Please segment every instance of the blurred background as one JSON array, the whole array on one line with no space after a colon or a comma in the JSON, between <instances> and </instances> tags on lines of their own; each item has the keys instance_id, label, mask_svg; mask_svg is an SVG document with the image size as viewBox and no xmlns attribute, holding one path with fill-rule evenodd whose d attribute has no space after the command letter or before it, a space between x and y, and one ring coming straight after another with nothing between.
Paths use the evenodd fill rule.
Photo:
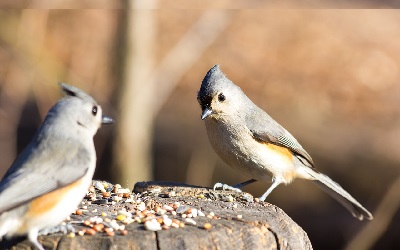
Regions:
<instances>
[{"instance_id":1,"label":"blurred background","mask_svg":"<svg viewBox=\"0 0 400 250\"><path fill-rule=\"evenodd\" d=\"M400 47L400 11L394 10L303 9L309 8L381 8L398 7L395 1L377 1L361 2L302 1L303 5L267 4L262 1L232 1L230 10L223 9L228 1L206 1L190 5L185 1L155 1L131 2L113 1L47 2L47 7L59 7L59 10L43 9L44 1L22 1L24 7L41 9L13 9L15 2L4 0L1 5L11 8L0 12L0 177L4 174L17 155L29 142L50 108L61 96L57 82L64 81L87 91L103 106L103 112L117 119L114 125L101 128L95 138L98 162L95 178L111 181L132 188L135 182L154 180L173 181L210 187L216 182L235 184L249 179L237 173L221 161L212 149L207 137L196 95L205 74L215 64L220 64L227 77L240 86L249 97L295 136L313 158L317 168L339 183L375 215L372 222L358 222L341 205L307 181L298 180L288 186L279 186L266 200L280 207L307 232L315 249L398 249L400 226ZM259 197L271 184L261 182L246 186L243 190ZM103 8L66 10L64 4L69 4L75 8Z\"/></svg>"}]
</instances>

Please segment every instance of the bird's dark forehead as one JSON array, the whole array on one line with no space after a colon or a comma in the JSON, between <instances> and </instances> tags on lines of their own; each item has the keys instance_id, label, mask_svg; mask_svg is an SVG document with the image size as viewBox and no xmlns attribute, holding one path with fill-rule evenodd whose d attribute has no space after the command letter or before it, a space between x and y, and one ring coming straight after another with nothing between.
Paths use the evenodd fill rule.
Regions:
<instances>
[{"instance_id":1,"label":"bird's dark forehead","mask_svg":"<svg viewBox=\"0 0 400 250\"><path fill-rule=\"evenodd\" d=\"M211 74L215 71L211 70L211 72L209 71L203 80L199 91L198 94L197 98L200 104L203 108L211 106L212 100L225 86L223 80L215 77L220 75Z\"/></svg>"},{"instance_id":2,"label":"bird's dark forehead","mask_svg":"<svg viewBox=\"0 0 400 250\"><path fill-rule=\"evenodd\" d=\"M206 107L210 107L212 101L212 97L211 93L207 94L201 94L201 92L199 92L197 97L198 101L203 108Z\"/></svg>"}]
</instances>

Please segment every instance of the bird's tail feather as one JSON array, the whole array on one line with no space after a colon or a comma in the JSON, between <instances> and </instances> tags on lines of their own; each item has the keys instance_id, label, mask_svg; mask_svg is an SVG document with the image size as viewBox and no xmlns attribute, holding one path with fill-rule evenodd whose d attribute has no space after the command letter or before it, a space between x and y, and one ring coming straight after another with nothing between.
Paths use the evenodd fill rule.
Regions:
<instances>
[{"instance_id":1,"label":"bird's tail feather","mask_svg":"<svg viewBox=\"0 0 400 250\"><path fill-rule=\"evenodd\" d=\"M316 179L312 181L324 191L334 198L353 214L352 215L360 220L362 220L365 218L372 221L373 217L372 214L366 209L357 201L346 191L342 187L327 176L321 173L319 173L310 168L309 169L308 173Z\"/></svg>"}]
</instances>

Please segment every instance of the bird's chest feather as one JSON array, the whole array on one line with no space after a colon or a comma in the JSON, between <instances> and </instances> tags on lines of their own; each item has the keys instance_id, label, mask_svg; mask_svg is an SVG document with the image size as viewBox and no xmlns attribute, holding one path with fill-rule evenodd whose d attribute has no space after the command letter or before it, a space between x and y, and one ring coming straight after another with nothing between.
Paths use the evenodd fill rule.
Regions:
<instances>
[{"instance_id":1,"label":"bird's chest feather","mask_svg":"<svg viewBox=\"0 0 400 250\"><path fill-rule=\"evenodd\" d=\"M213 148L220 157L225 161L230 159L235 156L241 158L247 156L242 153L246 151L245 146L244 140L247 140L247 135L244 134L244 129L239 126L239 125L231 123L228 126L226 122L217 121L213 119L209 119L205 121L207 133Z\"/></svg>"},{"instance_id":2,"label":"bird's chest feather","mask_svg":"<svg viewBox=\"0 0 400 250\"><path fill-rule=\"evenodd\" d=\"M250 176L256 179L268 179L272 176L283 175L289 175L284 179L291 179L292 171L294 170L293 161L293 156L290 150L265 142L257 141L249 130L245 126L229 122L230 126L223 122L219 122L210 118L206 123L206 127L209 138L213 148L223 161L233 168L245 173Z\"/></svg>"}]
</instances>

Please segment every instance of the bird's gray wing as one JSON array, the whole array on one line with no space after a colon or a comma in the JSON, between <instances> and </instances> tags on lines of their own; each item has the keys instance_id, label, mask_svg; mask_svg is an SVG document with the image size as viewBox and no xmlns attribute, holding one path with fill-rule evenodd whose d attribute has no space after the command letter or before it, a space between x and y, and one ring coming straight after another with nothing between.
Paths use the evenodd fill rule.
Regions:
<instances>
[{"instance_id":1,"label":"bird's gray wing","mask_svg":"<svg viewBox=\"0 0 400 250\"><path fill-rule=\"evenodd\" d=\"M313 161L311 157L291 134L266 113L260 109L256 109L251 112L245 117L246 126L251 132L254 138L257 140L273 144L287 148L293 152L303 163L309 166L313 167L314 165Z\"/></svg>"},{"instance_id":2,"label":"bird's gray wing","mask_svg":"<svg viewBox=\"0 0 400 250\"><path fill-rule=\"evenodd\" d=\"M48 150L41 150L40 146L33 151L31 150L27 153L21 155L23 159L17 158L11 169L14 169L0 182L0 213L19 206L26 203L35 198L77 181L85 175L88 170L90 158L89 152L81 145L70 142L56 142L44 145ZM19 166L14 166L16 163Z\"/></svg>"}]
</instances>

